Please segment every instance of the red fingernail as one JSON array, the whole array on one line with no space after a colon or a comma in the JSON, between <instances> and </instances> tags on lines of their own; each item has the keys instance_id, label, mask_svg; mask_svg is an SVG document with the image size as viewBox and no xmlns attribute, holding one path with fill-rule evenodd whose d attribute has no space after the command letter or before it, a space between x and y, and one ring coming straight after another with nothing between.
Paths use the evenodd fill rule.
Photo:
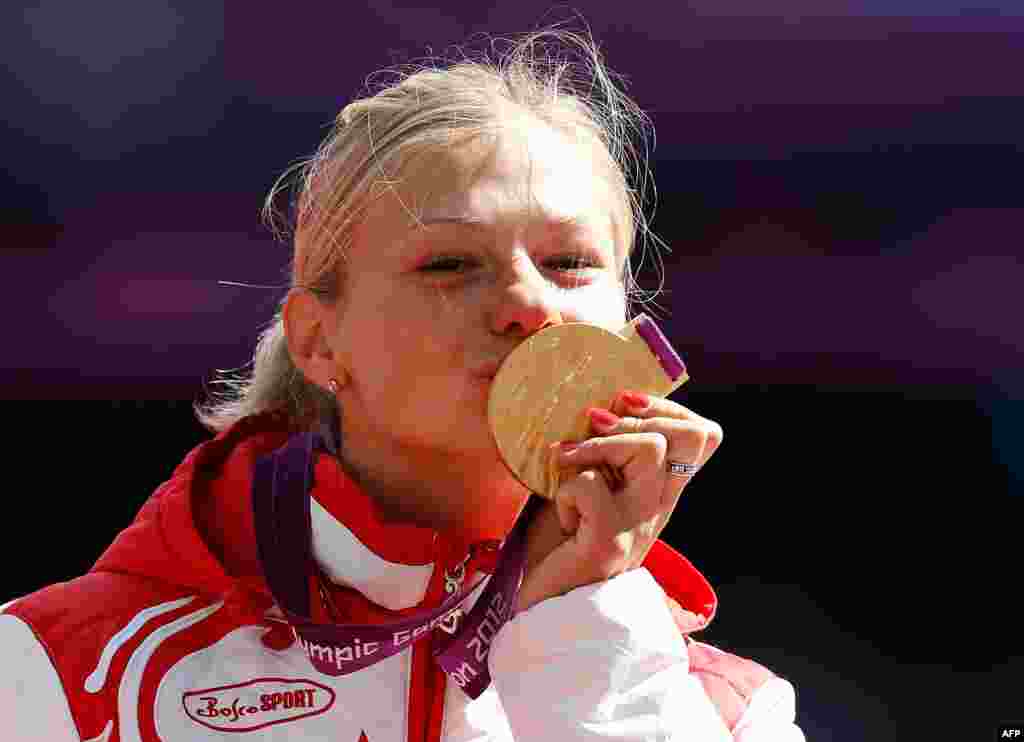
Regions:
<instances>
[{"instance_id":1,"label":"red fingernail","mask_svg":"<svg viewBox=\"0 0 1024 742\"><path fill-rule=\"evenodd\" d=\"M566 442L564 441L559 443L560 450L564 453L568 453L578 448L580 444L571 442Z\"/></svg>"},{"instance_id":2,"label":"red fingernail","mask_svg":"<svg viewBox=\"0 0 1024 742\"><path fill-rule=\"evenodd\" d=\"M647 408L650 404L649 399L646 395L636 392L629 391L622 394L622 399L631 407L642 410Z\"/></svg>"},{"instance_id":3,"label":"red fingernail","mask_svg":"<svg viewBox=\"0 0 1024 742\"><path fill-rule=\"evenodd\" d=\"M598 424L607 427L615 426L619 423L620 419L619 417L606 410L598 408L592 408L589 413L592 420Z\"/></svg>"}]
</instances>

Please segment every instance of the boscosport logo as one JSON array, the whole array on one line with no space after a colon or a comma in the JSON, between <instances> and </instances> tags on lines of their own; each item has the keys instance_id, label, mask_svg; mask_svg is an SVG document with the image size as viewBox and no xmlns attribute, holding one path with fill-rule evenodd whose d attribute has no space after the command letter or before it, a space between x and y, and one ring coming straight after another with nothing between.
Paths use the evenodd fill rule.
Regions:
<instances>
[{"instance_id":1,"label":"boscosport logo","mask_svg":"<svg viewBox=\"0 0 1024 742\"><path fill-rule=\"evenodd\" d=\"M186 692L183 696L183 706L190 719L211 729L232 732L247 732L277 724L281 724L324 713L334 704L335 692L326 686L305 679L259 678L242 683Z\"/></svg>"}]
</instances>

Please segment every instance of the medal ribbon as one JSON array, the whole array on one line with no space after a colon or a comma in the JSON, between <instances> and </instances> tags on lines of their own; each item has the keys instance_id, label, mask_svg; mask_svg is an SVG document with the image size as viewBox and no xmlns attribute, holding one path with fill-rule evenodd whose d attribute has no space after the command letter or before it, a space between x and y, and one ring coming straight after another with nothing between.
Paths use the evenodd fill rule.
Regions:
<instances>
[{"instance_id":1,"label":"medal ribbon","mask_svg":"<svg viewBox=\"0 0 1024 742\"><path fill-rule=\"evenodd\" d=\"M447 597L437 608L426 610L403 620L377 625L313 622L309 607L309 579L312 558L310 544L310 500L316 451L329 451L320 432L296 433L278 451L256 459L252 497L258 553L270 592L292 627L314 669L331 676L346 675L382 661L432 633L433 629L456 613L475 588L465 588ZM490 684L487 656L492 639L511 614L525 572L525 532L531 508L526 508L502 546L494 573L458 631L446 641L443 637L432 650L434 659L455 683L472 698L477 698Z\"/></svg>"}]
</instances>

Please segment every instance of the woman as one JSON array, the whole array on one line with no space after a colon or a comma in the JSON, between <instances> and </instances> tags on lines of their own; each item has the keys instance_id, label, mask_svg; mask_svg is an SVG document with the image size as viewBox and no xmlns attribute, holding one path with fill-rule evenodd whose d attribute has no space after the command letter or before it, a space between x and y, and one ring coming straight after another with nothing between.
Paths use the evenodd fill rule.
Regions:
<instances>
[{"instance_id":1,"label":"woman","mask_svg":"<svg viewBox=\"0 0 1024 742\"><path fill-rule=\"evenodd\" d=\"M657 540L688 481L669 472L669 462L704 465L722 441L721 426L674 402L622 392L609 410L592 410L593 436L581 446L552 453L583 473L562 483L555 502L538 500L505 469L486 423L489 380L504 357L529 335L562 322L589 322L617 332L628 321L634 235L647 232L640 204L625 175L639 165L627 141L633 126L642 132L643 114L612 84L593 43L568 32L546 31L525 37L498 64L465 62L443 69L423 69L341 111L334 132L304 168L297 208L291 288L256 351L254 370L230 398L196 412L215 437L194 449L87 574L11 602L0 621L9 669L0 707L17 740L204 740L239 731L254 739L404 740L603 739L799 740L792 685L756 664L691 640L716 610L714 592L693 565ZM478 664L446 675L432 654L453 642L513 543L525 545L525 575L511 605L496 604L490 633L475 640ZM537 46L548 38L583 50L595 92L582 96L577 66L546 63ZM386 658L364 632L429 615L430 623L402 634ZM338 627L356 627L348 644L317 644ZM292 518L302 532L287 542L275 518ZM310 476L288 479L286 453ZM439 614L457 595L469 597L459 608ZM597 474L604 466L617 472L618 483ZM315 633L302 633L302 613Z\"/></svg>"}]
</instances>

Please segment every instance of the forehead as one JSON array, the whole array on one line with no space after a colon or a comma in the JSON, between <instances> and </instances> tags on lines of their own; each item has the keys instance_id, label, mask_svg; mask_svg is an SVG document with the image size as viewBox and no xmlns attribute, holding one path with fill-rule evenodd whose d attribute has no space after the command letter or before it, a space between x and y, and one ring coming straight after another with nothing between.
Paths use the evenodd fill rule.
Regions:
<instances>
[{"instance_id":1,"label":"forehead","mask_svg":"<svg viewBox=\"0 0 1024 742\"><path fill-rule=\"evenodd\" d=\"M397 188L386 191L367 211L366 228L376 230L373 224L413 234L419 223L443 221L474 221L498 230L516 230L539 224L554 224L587 233L607 246L609 251L625 249L618 242L622 203L609 177L608 165L586 140L577 141L544 124L524 117L502 127L500 131L455 147L423 152L405 162Z\"/></svg>"}]
</instances>

